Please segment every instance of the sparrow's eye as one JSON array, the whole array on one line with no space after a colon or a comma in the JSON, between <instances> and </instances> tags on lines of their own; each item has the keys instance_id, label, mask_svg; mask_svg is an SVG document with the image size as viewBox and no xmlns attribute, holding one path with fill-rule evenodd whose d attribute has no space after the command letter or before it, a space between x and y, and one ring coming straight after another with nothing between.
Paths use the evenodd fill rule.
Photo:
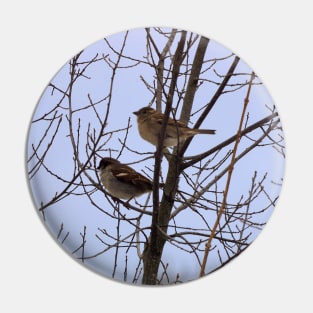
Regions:
<instances>
[{"instance_id":1,"label":"sparrow's eye","mask_svg":"<svg viewBox=\"0 0 313 313\"><path fill-rule=\"evenodd\" d=\"M147 114L152 111L151 110L150 108L145 108L142 110L142 114Z\"/></svg>"},{"instance_id":2,"label":"sparrow's eye","mask_svg":"<svg viewBox=\"0 0 313 313\"><path fill-rule=\"evenodd\" d=\"M104 160L101 160L101 161L98 168L100 168L104 169L108 164L109 163Z\"/></svg>"}]
</instances>

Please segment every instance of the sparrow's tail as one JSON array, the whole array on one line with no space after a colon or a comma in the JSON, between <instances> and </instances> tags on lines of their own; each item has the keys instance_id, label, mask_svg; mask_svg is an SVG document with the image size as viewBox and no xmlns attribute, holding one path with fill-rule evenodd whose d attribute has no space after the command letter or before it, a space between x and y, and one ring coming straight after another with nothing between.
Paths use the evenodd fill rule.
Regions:
<instances>
[{"instance_id":1,"label":"sparrow's tail","mask_svg":"<svg viewBox=\"0 0 313 313\"><path fill-rule=\"evenodd\" d=\"M206 129L193 129L194 133L199 134L215 134L216 130Z\"/></svg>"}]
</instances>

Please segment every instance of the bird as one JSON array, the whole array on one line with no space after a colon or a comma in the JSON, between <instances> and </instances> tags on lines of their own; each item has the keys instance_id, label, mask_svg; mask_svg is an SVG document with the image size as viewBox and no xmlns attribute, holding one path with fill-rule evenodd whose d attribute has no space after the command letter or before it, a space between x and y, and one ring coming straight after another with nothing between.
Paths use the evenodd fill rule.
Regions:
<instances>
[{"instance_id":1,"label":"bird","mask_svg":"<svg viewBox=\"0 0 313 313\"><path fill-rule=\"evenodd\" d=\"M145 140L156 146L158 145L158 141L164 115L161 113L150 107L144 107L132 113L137 116L137 124L140 136ZM215 134L216 130L208 129L192 129L187 126L183 123L175 120L169 117L164 140L163 145L165 147L177 146L179 142L180 143L188 138L198 134Z\"/></svg>"},{"instance_id":2,"label":"bird","mask_svg":"<svg viewBox=\"0 0 313 313\"><path fill-rule=\"evenodd\" d=\"M99 170L101 183L113 198L114 200L119 199L126 199L128 203L132 199L148 192L152 192L153 185L152 181L147 178L139 173L129 166L122 163L116 159L107 157L101 159L97 168Z\"/></svg>"}]
</instances>

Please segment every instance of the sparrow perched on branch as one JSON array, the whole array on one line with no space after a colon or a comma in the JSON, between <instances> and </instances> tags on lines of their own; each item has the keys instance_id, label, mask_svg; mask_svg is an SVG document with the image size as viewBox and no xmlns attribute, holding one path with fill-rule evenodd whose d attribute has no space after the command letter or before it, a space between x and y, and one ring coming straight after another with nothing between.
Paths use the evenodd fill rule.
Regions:
<instances>
[{"instance_id":1,"label":"sparrow perched on branch","mask_svg":"<svg viewBox=\"0 0 313 313\"><path fill-rule=\"evenodd\" d=\"M150 107L144 107L133 113L137 116L137 121L139 133L142 138L147 141L156 146L158 145L158 140L164 116L164 114L158 112ZM188 127L183 123L175 120L169 117L164 140L163 145L164 147L175 146L180 142L184 141L189 137L199 134L215 134L215 130L207 129L192 129Z\"/></svg>"},{"instance_id":2,"label":"sparrow perched on branch","mask_svg":"<svg viewBox=\"0 0 313 313\"><path fill-rule=\"evenodd\" d=\"M121 163L117 160L112 158L106 157L108 158L102 158L97 168L100 173L100 179L103 185L108 192L114 197L120 199L127 199L127 203L133 198L152 191L153 184L150 180L134 170L130 167L126 165Z\"/></svg>"}]
</instances>

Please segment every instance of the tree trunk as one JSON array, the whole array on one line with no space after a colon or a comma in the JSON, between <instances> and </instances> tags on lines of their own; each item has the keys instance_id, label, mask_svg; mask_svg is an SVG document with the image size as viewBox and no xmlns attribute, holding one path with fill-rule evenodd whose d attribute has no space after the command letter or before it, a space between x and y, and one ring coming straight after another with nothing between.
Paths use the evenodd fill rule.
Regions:
<instances>
[{"instance_id":1,"label":"tree trunk","mask_svg":"<svg viewBox=\"0 0 313 313\"><path fill-rule=\"evenodd\" d=\"M143 256L144 270L142 284L149 285L153 285L157 284L157 279L158 271L161 260L163 249L167 239L167 232L170 216L178 186L180 167L182 159L182 155L178 155L175 147L172 155L168 157L169 161L169 168L164 189L163 197L160 204L158 197L158 186L154 187L153 196L154 200L151 232L149 240L146 244ZM201 37L198 46L188 83L187 93L186 91L187 98L183 105L181 118L184 122L188 121L197 84L203 62L204 55L209 41L205 38ZM176 50L173 65L173 69L171 85L169 90L166 109L164 113L165 118L172 106L173 96L178 77L179 69L183 60L183 51L185 40L185 33L183 33ZM163 150L159 145L156 152L156 159L154 176L154 180L158 179L160 164L163 154Z\"/></svg>"}]
</instances>

